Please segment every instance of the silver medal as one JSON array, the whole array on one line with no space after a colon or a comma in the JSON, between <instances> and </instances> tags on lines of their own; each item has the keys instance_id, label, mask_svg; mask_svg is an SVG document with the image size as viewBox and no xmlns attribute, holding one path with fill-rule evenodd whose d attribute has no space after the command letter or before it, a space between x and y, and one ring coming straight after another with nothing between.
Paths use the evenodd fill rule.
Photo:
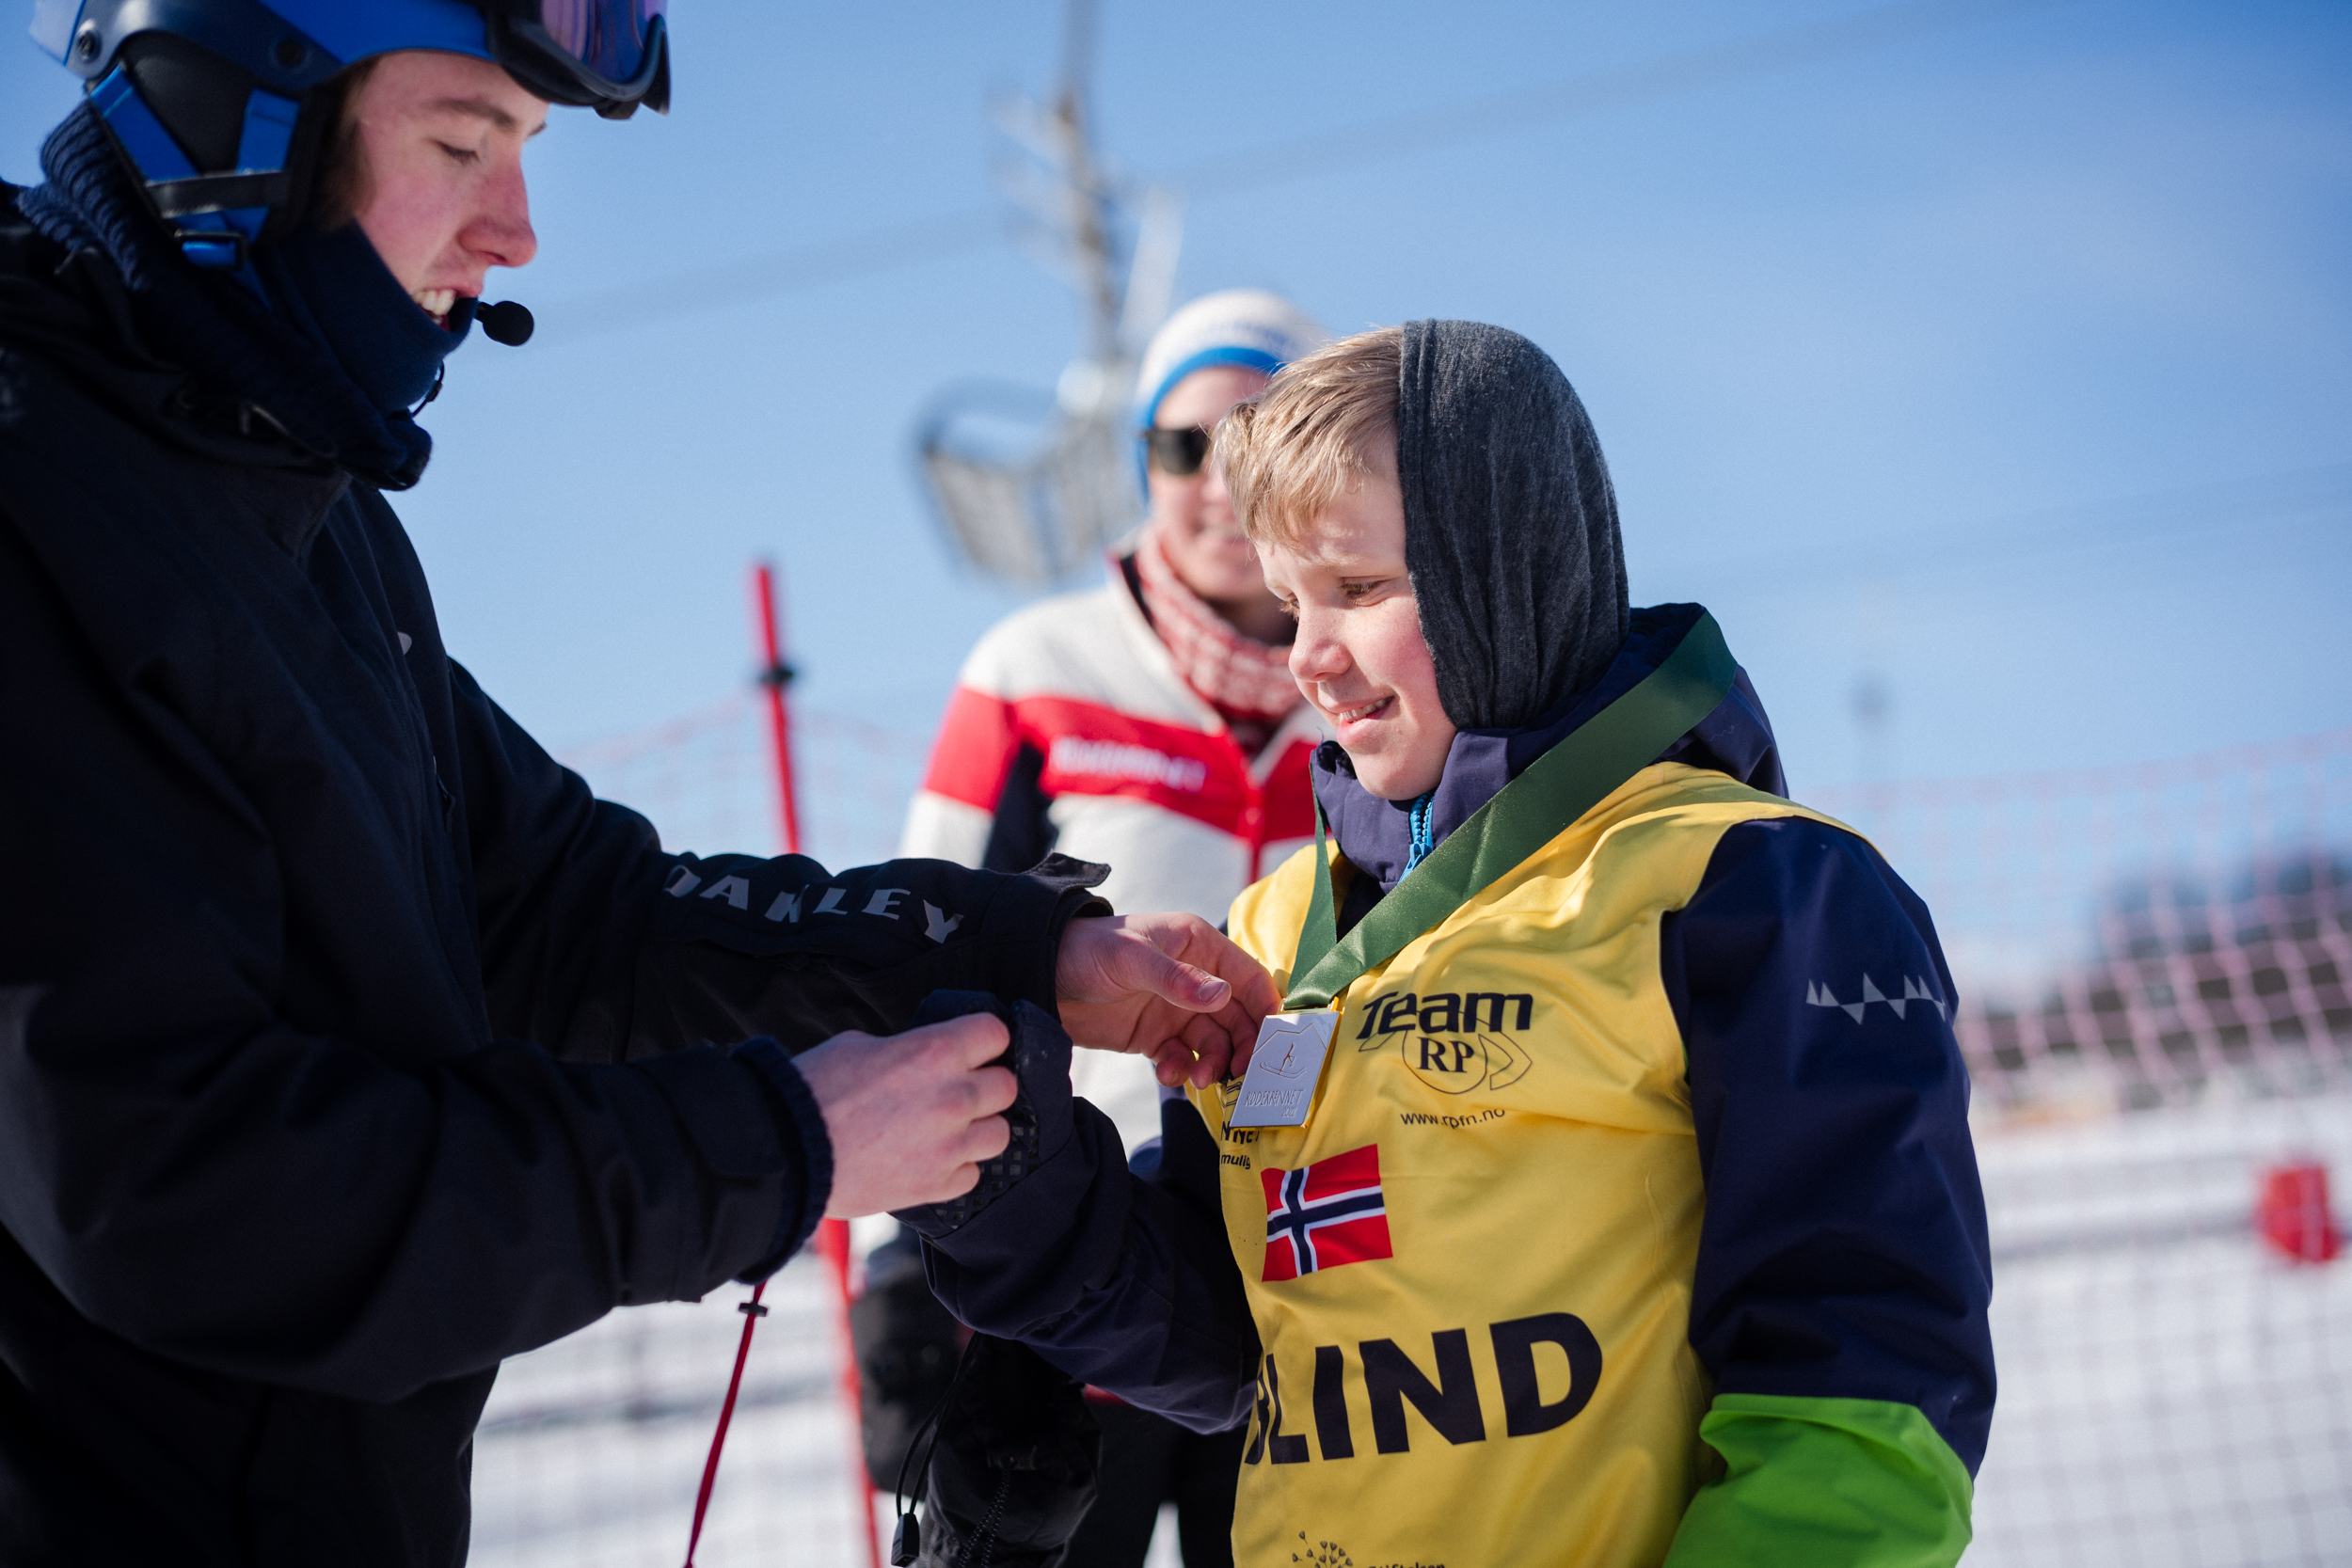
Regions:
<instances>
[{"instance_id":1,"label":"silver medal","mask_svg":"<svg viewBox=\"0 0 2352 1568\"><path fill-rule=\"evenodd\" d=\"M1245 1128L1305 1126L1323 1064L1340 1015L1334 1010L1324 1009L1311 1012L1270 1014L1261 1024L1253 1056L1228 1125Z\"/></svg>"}]
</instances>

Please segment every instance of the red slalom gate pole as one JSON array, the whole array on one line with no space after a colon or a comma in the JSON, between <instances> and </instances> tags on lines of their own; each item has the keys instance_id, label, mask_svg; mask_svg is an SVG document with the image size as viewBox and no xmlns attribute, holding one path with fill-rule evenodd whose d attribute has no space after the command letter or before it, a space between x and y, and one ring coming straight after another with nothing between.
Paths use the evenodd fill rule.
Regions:
<instances>
[{"instance_id":1,"label":"red slalom gate pole","mask_svg":"<svg viewBox=\"0 0 2352 1568\"><path fill-rule=\"evenodd\" d=\"M786 689L796 673L784 659L773 570L768 562L758 562L753 569L753 589L762 666L758 676L765 694L784 845L787 853L798 854L802 850ZM873 1487L864 1461L860 1383L850 1320L851 1254L849 1225L841 1219L821 1220L815 1238L817 1251L826 1263L834 1287L835 1329L842 1358L840 1391L850 1418L854 1465L853 1497L859 1533L865 1541L867 1568L881 1568L882 1555L873 1514Z\"/></svg>"},{"instance_id":2,"label":"red slalom gate pole","mask_svg":"<svg viewBox=\"0 0 2352 1568\"><path fill-rule=\"evenodd\" d=\"M784 848L788 855L801 853L796 794L790 747L788 711L784 691L796 673L783 659L772 568L769 562L755 562L753 577L755 622L763 662L757 678L764 691L780 810Z\"/></svg>"}]
</instances>

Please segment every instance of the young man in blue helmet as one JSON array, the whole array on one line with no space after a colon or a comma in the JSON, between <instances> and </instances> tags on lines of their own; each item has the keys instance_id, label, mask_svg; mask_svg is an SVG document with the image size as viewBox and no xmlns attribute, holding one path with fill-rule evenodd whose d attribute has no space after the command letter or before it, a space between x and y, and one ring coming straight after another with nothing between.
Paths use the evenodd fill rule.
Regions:
<instances>
[{"instance_id":1,"label":"young man in blue helmet","mask_svg":"<svg viewBox=\"0 0 2352 1568\"><path fill-rule=\"evenodd\" d=\"M666 34L658 0L40 1L33 32L92 87L43 149L44 185L0 191L0 1560L11 1563L453 1564L465 1556L470 1433L499 1362L629 1303L689 1298L776 1269L819 1220L963 1191L1008 1139L1002 1025L906 1028L932 989L968 984L1055 1009L1080 1037L1152 1055L1167 1078L1214 1077L1266 995L1263 975L1195 916L1111 919L1074 862L1015 876L911 861L834 874L807 860L668 854L641 817L592 800L448 657L415 555L380 492L415 483L431 446L412 417L474 316L485 272L533 252L519 154L553 101L616 115L667 100Z\"/></svg>"},{"instance_id":2,"label":"young man in blue helmet","mask_svg":"<svg viewBox=\"0 0 2352 1568\"><path fill-rule=\"evenodd\" d=\"M990 629L964 662L899 850L998 870L1022 869L1055 850L1113 867L1102 892L1118 907L1187 911L1220 923L1235 895L1312 835L1308 758L1328 731L1288 673L1291 624L1266 588L1254 547L1241 531L1210 449L1210 433L1232 405L1262 391L1276 370L1325 342L1328 334L1289 300L1263 290L1233 288L1191 300L1158 328L1141 359L1134 404L1150 513L1142 528L1110 553L1107 583L1030 604ZM1172 1501L1188 1568L1227 1564L1238 1433L1201 1436L1134 1406L1096 1400L1104 1444L1096 1500L1070 1546L1070 1560L1092 1568L1140 1568L1163 1501ZM868 1460L882 1485L894 1478L914 1422L931 1407L955 1355L948 1324L924 1287L914 1248L880 1247L869 1265L869 1292L854 1316L869 1386ZM1073 1063L1073 1090L1109 1116L1131 1151L1160 1134L1159 1088L1145 1064L1095 1053ZM879 1408L896 1387L899 1418ZM928 1364L929 1379L902 1374Z\"/></svg>"},{"instance_id":3,"label":"young man in blue helmet","mask_svg":"<svg viewBox=\"0 0 2352 1568\"><path fill-rule=\"evenodd\" d=\"M1337 733L1315 758L1315 796L1336 845L1305 849L1235 901L1231 930L1283 981L1288 1017L1270 1022L1248 1074L1171 1104L1161 1165L1149 1180L1118 1165L1098 1116L1065 1094L1051 1021L975 999L1013 1018L1024 1096L1019 1179L903 1219L928 1240L935 1289L964 1322L1027 1341L1065 1370L1204 1428L1251 1413L1233 1538L1242 1568L1410 1561L1461 1568L1705 1568L1728 1563L1945 1568L1961 1556L1994 1402L1989 1259L1947 970L1927 911L1867 841L1786 798L1776 745L1756 693L1700 606L1630 607L1613 487L1586 411L1552 360L1519 335L1471 322L1422 321L1345 339L1292 366L1216 431L1235 505L1297 627L1290 669Z\"/></svg>"}]
</instances>

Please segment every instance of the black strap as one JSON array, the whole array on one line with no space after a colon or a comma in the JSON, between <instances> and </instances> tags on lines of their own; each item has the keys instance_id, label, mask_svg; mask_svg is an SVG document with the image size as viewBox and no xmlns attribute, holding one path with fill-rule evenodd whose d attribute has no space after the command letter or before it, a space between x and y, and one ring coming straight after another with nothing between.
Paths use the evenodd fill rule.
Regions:
<instances>
[{"instance_id":1,"label":"black strap","mask_svg":"<svg viewBox=\"0 0 2352 1568\"><path fill-rule=\"evenodd\" d=\"M204 213L279 206L291 198L291 180L282 170L254 173L237 172L200 175L151 183L147 188L160 216L170 218Z\"/></svg>"}]
</instances>

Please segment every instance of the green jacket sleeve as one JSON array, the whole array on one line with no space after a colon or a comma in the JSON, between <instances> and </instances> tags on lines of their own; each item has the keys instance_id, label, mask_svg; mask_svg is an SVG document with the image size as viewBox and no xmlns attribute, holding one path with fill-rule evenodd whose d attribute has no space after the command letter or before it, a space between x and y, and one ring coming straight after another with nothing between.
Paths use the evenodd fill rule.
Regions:
<instances>
[{"instance_id":1,"label":"green jacket sleeve","mask_svg":"<svg viewBox=\"0 0 2352 1568\"><path fill-rule=\"evenodd\" d=\"M1907 1404L1864 1400L1719 1394L1699 1427L1700 1436L1724 1461L1724 1474L1700 1489L1688 1508L1666 1561L1669 1568L1949 1568L1971 1540L1972 1482L1966 1467L1919 1410Z\"/></svg>"}]
</instances>

